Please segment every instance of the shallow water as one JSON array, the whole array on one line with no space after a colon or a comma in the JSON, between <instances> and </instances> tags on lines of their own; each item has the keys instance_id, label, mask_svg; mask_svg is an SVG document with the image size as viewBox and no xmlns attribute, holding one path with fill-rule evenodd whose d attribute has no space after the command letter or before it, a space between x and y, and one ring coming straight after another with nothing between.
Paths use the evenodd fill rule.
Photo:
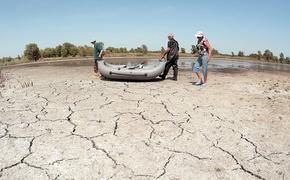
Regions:
<instances>
[{"instance_id":1,"label":"shallow water","mask_svg":"<svg viewBox=\"0 0 290 180\"><path fill-rule=\"evenodd\" d=\"M247 60L234 60L212 59L209 64L209 68L219 71L226 72L250 70L259 71L265 71L286 72L290 72L290 64L279 64L263 62ZM89 59L76 59L74 60L50 61L45 61L33 63L18 65L7 66L6 68L19 67L30 67L45 66L43 65L50 66L93 66L93 60ZM107 61L112 64L130 64L134 65L142 63L147 64L158 63L159 59L137 58L106 58ZM179 69L187 70L191 70L193 64L196 60L196 58L180 58L178 62L179 65Z\"/></svg>"},{"instance_id":2,"label":"shallow water","mask_svg":"<svg viewBox=\"0 0 290 180\"><path fill-rule=\"evenodd\" d=\"M228 60L216 59L212 59L209 64L209 68L214 69L234 69L247 70L266 71L277 71L290 72L290 65L286 64L277 64L273 63L261 62L246 60ZM180 70L181 69L185 69L187 70L192 69L193 64L196 60L197 59L184 58L180 58L178 62ZM157 61L156 60L150 60L152 64L153 63Z\"/></svg>"}]
</instances>

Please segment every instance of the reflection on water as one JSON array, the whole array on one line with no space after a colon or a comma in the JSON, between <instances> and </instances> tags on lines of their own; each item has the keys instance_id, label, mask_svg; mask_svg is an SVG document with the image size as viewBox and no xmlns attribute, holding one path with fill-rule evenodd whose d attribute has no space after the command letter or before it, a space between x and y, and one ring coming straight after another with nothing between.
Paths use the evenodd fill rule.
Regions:
<instances>
[{"instance_id":1,"label":"reflection on water","mask_svg":"<svg viewBox=\"0 0 290 180\"><path fill-rule=\"evenodd\" d=\"M284 64L279 64L263 62L254 61L238 60L227 60L217 59L219 60L212 59L209 64L209 68L214 69L234 69L247 70L268 71L277 71L290 72L290 65ZM108 61L113 64L128 64L128 63L133 65L141 63L149 64L153 64L158 62L158 60L156 59L126 59L112 59ZM178 62L180 70L181 69L185 69L187 70L192 69L193 64L196 60L197 59L185 58L180 58Z\"/></svg>"}]
</instances>

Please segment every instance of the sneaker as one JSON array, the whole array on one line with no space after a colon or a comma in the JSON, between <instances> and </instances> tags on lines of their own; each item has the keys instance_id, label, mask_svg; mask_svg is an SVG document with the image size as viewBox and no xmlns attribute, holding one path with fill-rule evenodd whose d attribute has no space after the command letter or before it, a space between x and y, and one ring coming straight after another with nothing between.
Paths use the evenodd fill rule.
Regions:
<instances>
[{"instance_id":1,"label":"sneaker","mask_svg":"<svg viewBox=\"0 0 290 180\"><path fill-rule=\"evenodd\" d=\"M198 83L199 79L198 81L198 78L195 77L195 79L194 77L192 83L194 84Z\"/></svg>"},{"instance_id":2,"label":"sneaker","mask_svg":"<svg viewBox=\"0 0 290 180\"><path fill-rule=\"evenodd\" d=\"M200 86L203 88L207 87L207 85L208 84L204 83Z\"/></svg>"},{"instance_id":3,"label":"sneaker","mask_svg":"<svg viewBox=\"0 0 290 180\"><path fill-rule=\"evenodd\" d=\"M194 85L199 86L203 85L202 81L197 82L196 84Z\"/></svg>"}]
</instances>

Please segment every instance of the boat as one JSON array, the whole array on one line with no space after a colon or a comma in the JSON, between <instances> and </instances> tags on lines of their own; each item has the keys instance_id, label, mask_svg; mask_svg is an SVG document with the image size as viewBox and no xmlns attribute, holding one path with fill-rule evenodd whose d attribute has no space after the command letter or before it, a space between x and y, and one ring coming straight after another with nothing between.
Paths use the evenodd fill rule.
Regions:
<instances>
[{"instance_id":1,"label":"boat","mask_svg":"<svg viewBox=\"0 0 290 180\"><path fill-rule=\"evenodd\" d=\"M98 69L100 73L103 77L107 79L118 80L123 80L142 81L146 81L153 80L157 77L162 74L165 68L166 61L159 60L153 63L148 64L128 65L116 65L110 64L104 60L100 60L102 61L98 61Z\"/></svg>"}]
</instances>

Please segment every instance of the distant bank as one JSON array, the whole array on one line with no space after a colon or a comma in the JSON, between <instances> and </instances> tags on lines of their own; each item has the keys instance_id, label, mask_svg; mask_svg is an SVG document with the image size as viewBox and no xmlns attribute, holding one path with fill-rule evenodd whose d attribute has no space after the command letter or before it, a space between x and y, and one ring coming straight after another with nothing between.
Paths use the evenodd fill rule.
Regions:
<instances>
[{"instance_id":1,"label":"distant bank","mask_svg":"<svg viewBox=\"0 0 290 180\"><path fill-rule=\"evenodd\" d=\"M248 59L234 59L218 57L213 57L213 58L209 65L209 68L220 71L229 71L227 70L244 71L250 70L259 71L282 72L290 72L290 64L282 64L267 62L260 61ZM72 58L42 59L38 61L34 62L25 62L16 64L12 64L3 66L0 66L0 70L2 68L8 69L10 68L21 67L27 67L50 66L69 66L73 67L80 66L93 66L93 57L88 57L84 58ZM120 57L111 56L105 58L109 63L116 64L125 64L132 63L130 64L149 63L155 63L159 58L155 56L126 56ZM178 62L180 70L192 70L192 65L195 61L197 57L189 56L182 56Z\"/></svg>"},{"instance_id":2,"label":"distant bank","mask_svg":"<svg viewBox=\"0 0 290 180\"><path fill-rule=\"evenodd\" d=\"M74 57L62 57L42 58L38 59L40 60L34 61L29 61L28 59L22 58L12 58L7 60L1 61L0 62L0 66L4 66L21 64L34 63L39 63L55 61L61 61L76 60L80 60L93 59L93 57L91 56L84 57L78 56ZM287 59L286 58L284 62L266 61L268 60L262 59L258 60L257 58L247 56L239 57L241 56L220 55L213 55L213 59L219 60L220 59L225 60L229 60L234 61L232 60L243 61L250 61L261 62L277 64L290 64L290 60ZM160 53L149 53L145 54L137 53L110 53L106 55L106 58L118 58L122 59L127 58L132 59L136 58L136 59L140 58L151 59L158 59L160 55ZM180 58L191 58L194 60L199 56L188 53L180 53Z\"/></svg>"}]
</instances>

